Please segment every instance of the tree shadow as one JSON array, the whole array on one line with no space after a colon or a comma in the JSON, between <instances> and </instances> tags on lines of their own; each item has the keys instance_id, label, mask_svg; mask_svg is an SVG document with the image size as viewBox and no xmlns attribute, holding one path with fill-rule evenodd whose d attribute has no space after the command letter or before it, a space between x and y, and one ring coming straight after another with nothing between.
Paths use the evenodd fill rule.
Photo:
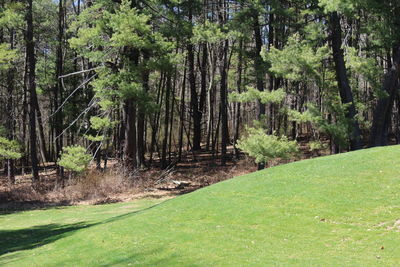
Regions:
<instances>
[{"instance_id":1,"label":"tree shadow","mask_svg":"<svg viewBox=\"0 0 400 267\"><path fill-rule=\"evenodd\" d=\"M107 224L113 222L138 214L151 209L161 204L162 203L158 203L149 207L112 217L96 223L90 223L82 222L71 224L51 224L36 226L28 228L12 230L0 230L0 256L1 256L7 253L23 250L27 250L36 248L56 241L62 238L72 235L75 231L97 225Z\"/></svg>"},{"instance_id":2,"label":"tree shadow","mask_svg":"<svg viewBox=\"0 0 400 267\"><path fill-rule=\"evenodd\" d=\"M71 206L71 203L67 201L56 202L36 201L13 202L6 202L2 203L1 200L1 192L0 195L0 216L3 215L15 214L20 212L38 210L60 209L62 209L66 207Z\"/></svg>"},{"instance_id":3,"label":"tree shadow","mask_svg":"<svg viewBox=\"0 0 400 267\"><path fill-rule=\"evenodd\" d=\"M29 228L13 230L0 230L0 256L1 256L7 253L23 250L27 250L39 247L54 242L59 239L63 238L70 235L75 231L93 226L95 224L87 224L83 222L72 224L63 225L57 224L50 224L46 225L36 226Z\"/></svg>"},{"instance_id":4,"label":"tree shadow","mask_svg":"<svg viewBox=\"0 0 400 267\"><path fill-rule=\"evenodd\" d=\"M6 255L4 254L20 251L34 249L51 243L63 238L73 235L78 230L87 228L98 225L102 225L110 223L133 216L154 208L168 200L142 209L115 216L101 221L90 223L86 222L82 222L71 224L51 224L36 226L28 228L12 230L0 230L0 266L9 261L14 261L21 257L21 255Z\"/></svg>"}]
</instances>

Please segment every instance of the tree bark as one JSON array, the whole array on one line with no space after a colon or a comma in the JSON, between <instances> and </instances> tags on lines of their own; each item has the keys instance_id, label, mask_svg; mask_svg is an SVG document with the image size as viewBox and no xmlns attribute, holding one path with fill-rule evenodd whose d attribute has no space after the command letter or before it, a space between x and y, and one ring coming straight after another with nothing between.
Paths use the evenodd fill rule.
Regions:
<instances>
[{"instance_id":1,"label":"tree bark","mask_svg":"<svg viewBox=\"0 0 400 267\"><path fill-rule=\"evenodd\" d=\"M201 125L202 115L199 109L199 103L198 96L196 88L196 83L195 70L194 47L192 43L191 45L190 40L187 46L188 54L189 79L190 93L191 113L193 120L193 145L192 150L196 151L201 149ZM189 15L189 19L191 23L193 18L192 15L192 11L190 8Z\"/></svg>"},{"instance_id":2,"label":"tree bark","mask_svg":"<svg viewBox=\"0 0 400 267\"><path fill-rule=\"evenodd\" d=\"M394 101L399 87L400 65L400 42L394 50L394 55L392 65L388 72L386 73L383 84L382 89L389 96L379 99L375 108L374 113L370 139L370 147L380 146L384 146L388 144L388 131L390 124L391 117Z\"/></svg>"},{"instance_id":3,"label":"tree bark","mask_svg":"<svg viewBox=\"0 0 400 267\"><path fill-rule=\"evenodd\" d=\"M243 62L243 39L241 38L239 42L238 62L237 71L237 82L236 84L238 93L241 93L242 86L242 82ZM241 103L237 101L236 106L235 129L234 140L236 158L239 159L240 154L239 150L236 146L237 141L239 140L240 135L240 131L241 111Z\"/></svg>"},{"instance_id":4,"label":"tree bark","mask_svg":"<svg viewBox=\"0 0 400 267\"><path fill-rule=\"evenodd\" d=\"M169 164L167 162L167 151L168 131L169 126L170 110L170 94L172 89L171 86L171 74L169 73L168 72L167 77L166 93L165 102L165 109L164 126L164 130L162 146L161 169L162 168L163 169L167 168Z\"/></svg>"},{"instance_id":5,"label":"tree bark","mask_svg":"<svg viewBox=\"0 0 400 267\"><path fill-rule=\"evenodd\" d=\"M54 118L54 122L55 134L58 138L55 142L55 147L56 147L55 151L56 155L55 156L55 161L59 157L63 147L63 135L62 137L63 126L62 109L58 110L61 103L62 93L62 81L59 77L63 75L63 42L64 28L63 21L64 15L63 0L59 0L58 21L58 31L56 57L56 70L55 75L56 83L53 94L54 94L54 110L57 111ZM58 171L62 174L62 168Z\"/></svg>"},{"instance_id":6,"label":"tree bark","mask_svg":"<svg viewBox=\"0 0 400 267\"><path fill-rule=\"evenodd\" d=\"M7 127L7 138L10 140L14 140L15 137L14 132L15 128L14 117L15 116L14 111L14 91L15 87L14 80L15 69L16 68L12 67L8 70L7 77L7 111L6 109L7 115L7 119L6 123ZM14 167L15 163L13 159L9 159L7 162L7 176L10 183L13 184L15 183L15 171ZM10 48L14 50L14 31L12 28L10 31Z\"/></svg>"},{"instance_id":7,"label":"tree bark","mask_svg":"<svg viewBox=\"0 0 400 267\"><path fill-rule=\"evenodd\" d=\"M29 93L29 103L30 109L29 113L30 135L30 149L31 155L32 177L32 181L35 183L39 181L37 150L36 143L37 145L36 124L36 108L35 104L36 90L36 84L35 80L36 76L35 45L33 35L33 0L27 0L28 6L27 10L26 15L27 28L25 33L26 53L26 57L28 69L27 80L27 89Z\"/></svg>"},{"instance_id":8,"label":"tree bark","mask_svg":"<svg viewBox=\"0 0 400 267\"><path fill-rule=\"evenodd\" d=\"M137 162L139 167L141 167L145 165L145 117L146 119L145 112L145 108L143 104L141 104L138 108L137 134L137 145L138 153L137 151L138 157ZM149 90L149 71L145 68L142 73L142 80L143 90L144 90L146 94ZM149 59L149 55L145 50L143 53L143 59L145 62Z\"/></svg>"},{"instance_id":9,"label":"tree bark","mask_svg":"<svg viewBox=\"0 0 400 267\"><path fill-rule=\"evenodd\" d=\"M336 79L338 84L341 100L343 104L349 104L346 114L346 118L351 121L350 138L350 149L355 150L362 149L363 147L359 125L356 119L356 114L357 114L355 106L352 92L347 74L347 70L346 68L342 46L342 38L341 25L339 16L337 12L332 12L329 17L331 30L331 38L333 54L333 57L335 65Z\"/></svg>"},{"instance_id":10,"label":"tree bark","mask_svg":"<svg viewBox=\"0 0 400 267\"><path fill-rule=\"evenodd\" d=\"M221 73L220 96L221 120L221 165L225 165L227 160L227 145L229 141L228 122L228 112L227 85L228 51L229 41L225 40L222 50L222 59L223 63L221 66Z\"/></svg>"},{"instance_id":11,"label":"tree bark","mask_svg":"<svg viewBox=\"0 0 400 267\"><path fill-rule=\"evenodd\" d=\"M263 69L263 61L261 56L262 44L263 46L261 31L259 21L259 13L254 7L252 10L253 27L255 42L254 68L255 69L257 89L259 91L264 91L264 77L265 73ZM258 113L258 120L261 120L265 113L265 105L258 101L259 108ZM258 163L258 170L261 170L265 168L265 163Z\"/></svg>"},{"instance_id":12,"label":"tree bark","mask_svg":"<svg viewBox=\"0 0 400 267\"><path fill-rule=\"evenodd\" d=\"M136 106L133 99L126 99L124 106L124 115L126 123L125 132L124 155L124 159L125 167L129 170L134 170L137 166L137 156L136 151L137 153L136 132Z\"/></svg>"}]
</instances>

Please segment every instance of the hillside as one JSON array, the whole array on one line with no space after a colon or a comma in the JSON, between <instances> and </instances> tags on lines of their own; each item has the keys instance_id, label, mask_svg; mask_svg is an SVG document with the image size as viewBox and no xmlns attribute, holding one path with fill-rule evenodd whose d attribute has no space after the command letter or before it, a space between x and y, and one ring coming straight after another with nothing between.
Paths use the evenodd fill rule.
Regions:
<instances>
[{"instance_id":1,"label":"hillside","mask_svg":"<svg viewBox=\"0 0 400 267\"><path fill-rule=\"evenodd\" d=\"M186 266L241 266L245 265L294 266L372 266L376 265L394 266L400 262L398 250L400 246L400 146L384 147L302 161L279 166L233 179L169 200L141 200L137 202L110 205L57 208L0 215L0 266L119 266L139 265Z\"/></svg>"}]
</instances>

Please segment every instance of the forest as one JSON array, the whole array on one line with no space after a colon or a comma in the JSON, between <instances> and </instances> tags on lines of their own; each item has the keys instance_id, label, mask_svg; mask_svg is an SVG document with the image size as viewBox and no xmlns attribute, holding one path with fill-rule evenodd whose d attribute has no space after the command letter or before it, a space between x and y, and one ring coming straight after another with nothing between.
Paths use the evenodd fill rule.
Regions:
<instances>
[{"instance_id":1,"label":"forest","mask_svg":"<svg viewBox=\"0 0 400 267\"><path fill-rule=\"evenodd\" d=\"M400 266L400 0L0 0L0 266L10 267L83 266Z\"/></svg>"},{"instance_id":2,"label":"forest","mask_svg":"<svg viewBox=\"0 0 400 267\"><path fill-rule=\"evenodd\" d=\"M90 166L104 170L111 161L126 173L171 168L190 155L196 161L196 155L206 152L213 164L222 166L248 155L263 170L273 158L292 158L305 149L314 153L334 154L366 148L400 143L400 98L399 91L400 37L400 1L393 0L125 0L0 0L0 160L3 182L12 187L18 175L30 175L33 187L41 182L41 171L49 166L55 166L58 185L73 177L82 176Z\"/></svg>"}]
</instances>

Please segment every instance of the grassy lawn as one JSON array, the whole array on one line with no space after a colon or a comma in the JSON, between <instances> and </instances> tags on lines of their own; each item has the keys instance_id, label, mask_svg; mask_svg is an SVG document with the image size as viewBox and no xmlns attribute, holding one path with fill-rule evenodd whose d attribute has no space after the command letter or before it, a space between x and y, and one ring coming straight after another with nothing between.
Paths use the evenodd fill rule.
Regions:
<instances>
[{"instance_id":1,"label":"grassy lawn","mask_svg":"<svg viewBox=\"0 0 400 267\"><path fill-rule=\"evenodd\" d=\"M159 204L160 200L141 200L136 202L98 206L67 207L0 215L0 266L128 266L132 265L163 266L241 266L245 265L260 266L398 266L400 262L400 228L395 224L400 218L400 146L378 148L293 163L272 168L223 182Z\"/></svg>"}]
</instances>

